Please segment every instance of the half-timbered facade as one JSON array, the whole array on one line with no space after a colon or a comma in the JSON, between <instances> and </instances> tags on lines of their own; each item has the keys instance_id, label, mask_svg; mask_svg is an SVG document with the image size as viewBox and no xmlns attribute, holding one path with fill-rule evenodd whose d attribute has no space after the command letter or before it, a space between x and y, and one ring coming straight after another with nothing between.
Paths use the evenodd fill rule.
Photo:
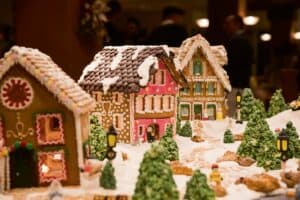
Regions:
<instances>
[{"instance_id":1,"label":"half-timbered facade","mask_svg":"<svg viewBox=\"0 0 300 200\"><path fill-rule=\"evenodd\" d=\"M180 116L182 120L199 120L208 119L210 120L221 119L226 115L227 109L225 96L227 92L231 90L231 86L226 72L222 66L227 63L226 49L222 46L210 46L208 42L200 35L197 35L190 38L186 39L178 49L174 49L175 55L176 53L175 61L181 68L188 82L189 87L182 88L179 93L180 105L179 103Z\"/></svg>"}]
</instances>

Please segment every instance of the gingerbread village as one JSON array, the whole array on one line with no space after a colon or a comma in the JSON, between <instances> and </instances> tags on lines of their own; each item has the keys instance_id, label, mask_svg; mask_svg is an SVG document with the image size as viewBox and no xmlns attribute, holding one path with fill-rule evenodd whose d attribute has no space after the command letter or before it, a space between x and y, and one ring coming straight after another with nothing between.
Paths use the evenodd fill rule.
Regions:
<instances>
[{"instance_id":1,"label":"gingerbread village","mask_svg":"<svg viewBox=\"0 0 300 200\"><path fill-rule=\"evenodd\" d=\"M97 53L94 58L84 69L80 78L77 82L71 79L50 57L36 49L15 46L10 49L0 61L0 199L26 199L30 200L43 199L103 199L163 200L196 199L203 200L224 199L233 200L262 199L274 195L280 198L294 199L300 189L300 140L298 134L300 130L300 98L289 104L285 102L279 89L275 92L266 111L262 102L254 97L251 90L247 88L236 96L236 118L228 117L227 95L231 90L230 79L223 67L227 62L226 49L222 46L211 46L205 38L198 34L183 41L181 46L177 48L165 46L107 46Z\"/></svg>"}]
</instances>

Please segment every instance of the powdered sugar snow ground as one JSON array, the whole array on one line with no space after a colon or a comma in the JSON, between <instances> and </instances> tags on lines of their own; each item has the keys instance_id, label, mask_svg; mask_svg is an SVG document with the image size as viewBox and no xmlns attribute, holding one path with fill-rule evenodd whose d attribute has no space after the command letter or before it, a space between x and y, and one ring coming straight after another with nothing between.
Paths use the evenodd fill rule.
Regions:
<instances>
[{"instance_id":1,"label":"powdered sugar snow ground","mask_svg":"<svg viewBox=\"0 0 300 200\"><path fill-rule=\"evenodd\" d=\"M182 137L177 135L175 139L179 147L180 161L186 165L194 169L199 169L208 176L211 171L210 166L221 156L228 150L236 152L240 142L236 142L232 144L223 144L223 135L226 129L228 128L230 119L229 118L219 121L203 121L203 135L205 139L205 142L199 143L194 143L188 138ZM84 180L83 186L75 191L71 189L64 189L70 193L73 191L73 196L75 193L96 194L126 194L131 195L133 194L138 174L139 165L142 160L144 152L150 148L150 144L145 143L140 145L118 144L116 148L117 153L117 157L113 162L115 169L115 173L117 180L117 190L113 191L105 190L99 187L99 179L98 177L88 180ZM228 194L226 197L218 199L225 200L245 200L257 198L264 195L264 194L252 191L243 185L235 185L234 183L240 176L249 176L253 174L264 172L263 168L259 168L254 165L250 167L242 167L234 162L222 162L218 165L224 179L222 183L227 190ZM300 132L300 111L295 112L288 110L277 115L267 120L273 132L276 128L284 128L288 121L292 121L299 134ZM191 177L180 175L173 175L182 198L185 191L186 183ZM235 134L243 132L246 125L246 123L240 124L231 123L232 132ZM295 158L287 161L287 170L296 170L298 166ZM280 170L277 170L268 172L269 174L279 178ZM122 152L128 154L128 160L124 161L122 159ZM282 187L286 187L283 183ZM282 188L281 191L274 191L277 192L282 192Z\"/></svg>"}]
</instances>

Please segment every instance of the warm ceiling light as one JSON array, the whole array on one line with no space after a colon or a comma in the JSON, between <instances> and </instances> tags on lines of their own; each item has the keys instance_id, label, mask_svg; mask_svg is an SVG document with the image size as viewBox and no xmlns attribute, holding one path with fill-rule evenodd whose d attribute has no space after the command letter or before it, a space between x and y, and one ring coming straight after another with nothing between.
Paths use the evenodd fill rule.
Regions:
<instances>
[{"instance_id":1,"label":"warm ceiling light","mask_svg":"<svg viewBox=\"0 0 300 200\"><path fill-rule=\"evenodd\" d=\"M271 40L272 38L271 34L267 33L264 33L260 35L260 40L264 42L267 42Z\"/></svg>"},{"instance_id":2,"label":"warm ceiling light","mask_svg":"<svg viewBox=\"0 0 300 200\"><path fill-rule=\"evenodd\" d=\"M208 28L209 26L209 19L205 18L201 18L196 20L197 25L201 28Z\"/></svg>"},{"instance_id":3,"label":"warm ceiling light","mask_svg":"<svg viewBox=\"0 0 300 200\"><path fill-rule=\"evenodd\" d=\"M259 21L259 17L255 16L247 16L243 18L243 21L245 25L250 26L256 25Z\"/></svg>"},{"instance_id":4,"label":"warm ceiling light","mask_svg":"<svg viewBox=\"0 0 300 200\"><path fill-rule=\"evenodd\" d=\"M300 40L300 32L295 32L293 35L294 39L299 40Z\"/></svg>"}]
</instances>

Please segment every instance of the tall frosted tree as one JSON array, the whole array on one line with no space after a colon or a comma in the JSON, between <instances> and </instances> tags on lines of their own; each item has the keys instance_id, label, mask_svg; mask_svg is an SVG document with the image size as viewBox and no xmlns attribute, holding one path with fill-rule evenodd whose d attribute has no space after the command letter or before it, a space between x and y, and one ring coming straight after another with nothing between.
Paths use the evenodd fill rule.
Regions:
<instances>
[{"instance_id":1,"label":"tall frosted tree","mask_svg":"<svg viewBox=\"0 0 300 200\"><path fill-rule=\"evenodd\" d=\"M104 160L106 156L106 147L107 145L106 134L104 130L100 124L97 117L98 116L92 115L90 119L90 135L88 140L90 148L91 154L93 156L100 160Z\"/></svg>"},{"instance_id":2,"label":"tall frosted tree","mask_svg":"<svg viewBox=\"0 0 300 200\"><path fill-rule=\"evenodd\" d=\"M283 111L288 109L287 103L286 105L283 95L282 97L282 93L281 89L278 89L272 96L271 98L269 107L268 112L268 116L271 117Z\"/></svg>"},{"instance_id":3,"label":"tall frosted tree","mask_svg":"<svg viewBox=\"0 0 300 200\"><path fill-rule=\"evenodd\" d=\"M259 110L261 113L264 119L265 118L267 117L267 115L264 103L260 100L255 98L254 99L254 108L255 110Z\"/></svg>"},{"instance_id":4,"label":"tall frosted tree","mask_svg":"<svg viewBox=\"0 0 300 200\"><path fill-rule=\"evenodd\" d=\"M299 136L297 132L295 127L294 127L292 122L290 121L286 124L286 128L285 130L288 137L288 150L287 155L288 153L288 158L300 158L300 143Z\"/></svg>"},{"instance_id":5,"label":"tall frosted tree","mask_svg":"<svg viewBox=\"0 0 300 200\"><path fill-rule=\"evenodd\" d=\"M241 103L241 111L240 109L241 116L241 120L245 121L249 121L249 117L251 113L253 113L255 105L253 104L255 103L254 101L255 99L252 92L250 88L245 88L242 94Z\"/></svg>"},{"instance_id":6,"label":"tall frosted tree","mask_svg":"<svg viewBox=\"0 0 300 200\"><path fill-rule=\"evenodd\" d=\"M263 113L259 110L256 110L250 117L250 119L246 127L244 134L244 138L240 145L238 149L238 154L244 157L249 156L257 161L257 166L262 167L267 170L280 169L280 154L277 150L276 145L276 139L269 127L267 123L263 117Z\"/></svg>"},{"instance_id":7,"label":"tall frosted tree","mask_svg":"<svg viewBox=\"0 0 300 200\"><path fill-rule=\"evenodd\" d=\"M163 148L155 142L148 151L144 155L144 157L140 165L139 171L139 175L137 180L134 193L132 199L135 200L179 200L179 194L177 190L175 182L173 178L172 173L170 166L166 162L163 153Z\"/></svg>"},{"instance_id":8,"label":"tall frosted tree","mask_svg":"<svg viewBox=\"0 0 300 200\"><path fill-rule=\"evenodd\" d=\"M201 171L197 169L194 173L190 180L187 182L186 191L184 196L184 200L214 200L215 198L215 194L213 190L209 187L207 183L207 179L206 175L200 172Z\"/></svg>"},{"instance_id":9,"label":"tall frosted tree","mask_svg":"<svg viewBox=\"0 0 300 200\"><path fill-rule=\"evenodd\" d=\"M169 125L166 130L164 134L159 143L163 148L164 155L166 160L175 161L173 160L178 160L179 158L178 146L174 139L173 138L173 126L171 125Z\"/></svg>"}]
</instances>

